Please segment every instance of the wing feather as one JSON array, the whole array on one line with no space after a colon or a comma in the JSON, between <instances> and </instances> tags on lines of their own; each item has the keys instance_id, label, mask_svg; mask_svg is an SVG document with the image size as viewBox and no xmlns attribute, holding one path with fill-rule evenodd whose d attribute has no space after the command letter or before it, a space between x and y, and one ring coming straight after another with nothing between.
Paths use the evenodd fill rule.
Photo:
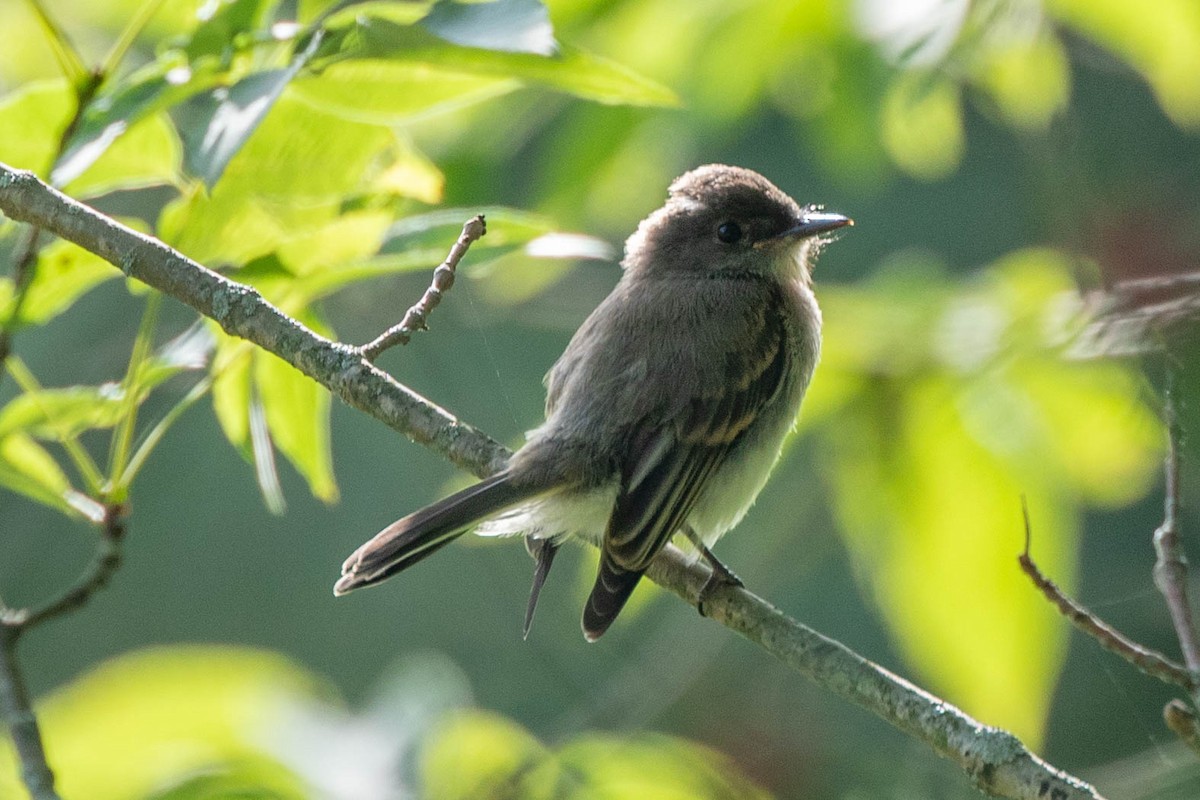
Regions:
<instances>
[{"instance_id":1,"label":"wing feather","mask_svg":"<svg viewBox=\"0 0 1200 800\"><path fill-rule=\"evenodd\" d=\"M622 482L605 535L601 568L585 613L584 626L589 639L597 638L616 617L651 561L683 525L715 473L764 408L776 397L788 378L789 361L782 316L769 307L760 314L751 350L727 353L724 382L685 401L672 417L668 411L641 421L630 434L629 461L622 466Z\"/></svg>"}]
</instances>

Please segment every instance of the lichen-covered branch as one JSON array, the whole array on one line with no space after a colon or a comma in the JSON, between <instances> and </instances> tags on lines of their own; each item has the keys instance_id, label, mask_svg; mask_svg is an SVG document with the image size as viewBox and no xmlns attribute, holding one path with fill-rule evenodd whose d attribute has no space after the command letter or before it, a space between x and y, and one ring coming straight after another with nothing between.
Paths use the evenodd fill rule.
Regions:
<instances>
[{"instance_id":1,"label":"lichen-covered branch","mask_svg":"<svg viewBox=\"0 0 1200 800\"><path fill-rule=\"evenodd\" d=\"M350 404L370 414L477 475L487 475L502 465L510 452L474 427L466 425L370 365L355 348L325 340L283 314L250 288L225 279L148 236L139 234L45 186L32 175L0 166L0 210L11 218L40 225L119 266L126 274L184 302L218 322L229 333L252 341L292 364ZM796 671L926 743L932 750L958 764L978 787L988 793L1017 800L1099 800L1095 789L1035 757L1011 734L981 724L955 708L867 660L850 649L796 622L759 598L741 589L725 588L705 597L705 614L751 640ZM667 547L651 567L648 577L694 605L708 577L708 569L691 562L675 549Z\"/></svg>"},{"instance_id":2,"label":"lichen-covered branch","mask_svg":"<svg viewBox=\"0 0 1200 800\"><path fill-rule=\"evenodd\" d=\"M0 165L0 211L14 220L40 226L104 258L128 275L184 303L217 322L227 333L247 340L275 354L326 387L346 403L373 416L463 468L482 474L498 467L508 455L501 445L366 362L356 348L323 338L271 305L253 288L228 280L149 236L130 229L42 183L34 174Z\"/></svg>"}]
</instances>

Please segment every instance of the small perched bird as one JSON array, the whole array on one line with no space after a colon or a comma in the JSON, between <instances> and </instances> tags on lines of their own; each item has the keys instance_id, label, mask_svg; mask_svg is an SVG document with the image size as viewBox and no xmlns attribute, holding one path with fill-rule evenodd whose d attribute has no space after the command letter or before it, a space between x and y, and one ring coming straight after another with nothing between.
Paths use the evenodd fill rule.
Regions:
<instances>
[{"instance_id":1,"label":"small perched bird","mask_svg":"<svg viewBox=\"0 0 1200 800\"><path fill-rule=\"evenodd\" d=\"M657 553L678 533L692 541L713 569L702 598L720 583L741 584L707 549L742 518L766 482L791 428L819 357L821 315L811 288L811 266L825 234L853 223L848 217L800 205L755 171L710 164L684 174L670 185L667 203L644 220L626 244L622 279L584 322L547 376L546 418L499 473L393 523L353 553L346 561L335 594L375 584L423 559L472 527L487 535L523 534L537 564L524 626L527 635L539 593L561 540L573 534L596 544L601 551L598 575L583 613L583 632L594 642L613 622Z\"/></svg>"}]
</instances>

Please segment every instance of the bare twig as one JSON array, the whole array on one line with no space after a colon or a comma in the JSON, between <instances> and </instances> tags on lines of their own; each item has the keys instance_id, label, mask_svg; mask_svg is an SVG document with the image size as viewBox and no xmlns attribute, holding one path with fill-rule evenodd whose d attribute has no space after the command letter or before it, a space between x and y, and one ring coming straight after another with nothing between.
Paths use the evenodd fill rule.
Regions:
<instances>
[{"instance_id":1,"label":"bare twig","mask_svg":"<svg viewBox=\"0 0 1200 800\"><path fill-rule=\"evenodd\" d=\"M1185 663L1192 674L1200 674L1200 646L1187 593L1187 561L1182 548L1179 514L1180 506L1180 444L1181 432L1176 405L1177 400L1173 366L1168 364L1164 397L1165 421L1168 433L1168 447L1165 459L1165 494L1163 522L1155 532L1153 540L1157 558L1153 573L1155 583L1165 600L1178 638Z\"/></svg>"},{"instance_id":2,"label":"bare twig","mask_svg":"<svg viewBox=\"0 0 1200 800\"><path fill-rule=\"evenodd\" d=\"M119 266L126 274L184 302L221 324L228 333L247 339L287 361L342 398L477 475L485 476L502 467L512 453L478 430L459 421L366 362L358 350L324 339L283 314L249 287L236 284L177 253L155 239L133 231L46 186L30 174L0 166L0 211L17 220L38 224ZM980 788L995 795L1022 800L1098 800L1099 795L1088 785L1037 758L1009 733L982 725L954 707L881 668L834 641L794 621L754 595L738 588L715 591L705 602L706 613L820 685L869 710L959 765ZM693 604L709 575L707 568L687 560L676 548L666 548L647 572L651 579Z\"/></svg>"},{"instance_id":3,"label":"bare twig","mask_svg":"<svg viewBox=\"0 0 1200 800\"><path fill-rule=\"evenodd\" d=\"M1031 526L1027 503L1022 496L1022 508L1025 530L1025 541L1024 550L1018 559L1022 570L1038 588L1076 628L1096 640L1101 646L1123 658L1144 673L1165 682L1179 686L1190 692L1197 688L1196 680L1187 668L1164 655L1129 638L1099 618L1091 611L1069 597L1051 580L1044 575L1030 556Z\"/></svg>"},{"instance_id":4,"label":"bare twig","mask_svg":"<svg viewBox=\"0 0 1200 800\"><path fill-rule=\"evenodd\" d=\"M485 219L482 213L465 222L461 233L443 263L435 269L432 283L417 303L409 308L399 324L390 328L371 342L361 348L362 356L372 363L387 349L398 344L404 345L409 342L413 332L427 330L427 317L439 303L444 293L450 290L454 283L458 264L472 243L487 233Z\"/></svg>"},{"instance_id":5,"label":"bare twig","mask_svg":"<svg viewBox=\"0 0 1200 800\"><path fill-rule=\"evenodd\" d=\"M109 504L105 508L100 535L92 561L84 572L74 584L57 597L37 608L15 609L4 609L0 614L0 625L15 631L17 635L38 625L82 606L99 590L105 586L121 563L121 547L126 529L127 507L121 504Z\"/></svg>"},{"instance_id":6,"label":"bare twig","mask_svg":"<svg viewBox=\"0 0 1200 800\"><path fill-rule=\"evenodd\" d=\"M105 585L120 562L120 546L125 530L125 507L113 504L106 507L100 537L92 563L74 585L58 597L35 609L12 609L0 606L0 712L13 740L21 765L22 777L33 800L59 800L54 785L54 777L46 759L39 726L17 661L16 648L21 635L39 624L80 607Z\"/></svg>"}]
</instances>

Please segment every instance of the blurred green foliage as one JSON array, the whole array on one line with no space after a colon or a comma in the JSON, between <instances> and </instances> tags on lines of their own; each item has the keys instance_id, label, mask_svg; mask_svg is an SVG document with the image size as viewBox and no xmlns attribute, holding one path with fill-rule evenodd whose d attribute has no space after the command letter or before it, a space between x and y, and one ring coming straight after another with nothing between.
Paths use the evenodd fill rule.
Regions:
<instances>
[{"instance_id":1,"label":"blurred green foliage","mask_svg":"<svg viewBox=\"0 0 1200 800\"><path fill-rule=\"evenodd\" d=\"M743 777L728 760L704 748L667 736L616 737L588 735L549 749L518 724L499 715L470 708L470 689L454 666L440 657L419 654L402 661L385 677L368 707L351 713L324 682L275 653L249 649L190 646L137 651L105 663L45 699L37 708L63 795L108 800L197 800L201 798L246 797L288 800L312 797L362 799L410 796L463 800L474 798L542 798L640 797L665 800L676 798L751 798L768 796ZM22 792L10 751L0 752L0 794L14 798Z\"/></svg>"},{"instance_id":2,"label":"blurred green foliage","mask_svg":"<svg viewBox=\"0 0 1200 800\"><path fill-rule=\"evenodd\" d=\"M1148 151L1112 146L1131 162L1108 163L1089 150L1136 115L1165 114L1154 135L1171 143L1200 122L1200 11L1188 0L1158 3L1153 12L1117 2L966 0L823 2L635 0L498 0L488 3L303 0L38 0L63 30L44 26L27 2L0 5L0 161L31 170L258 290L319 333L368 336L397 317L405 301L380 302L380 281L418 287L472 213L486 212L490 231L470 252L442 329L420 346L440 356L441 392L530 428L540 399L533 382L499 404L481 372L540 372L612 276L571 268L569 259L604 257L602 241L557 235L575 229L612 241L658 204L671 177L700 162L732 159L761 170L803 202L824 199L860 222L823 259L816 277L827 323L824 357L779 481L800 479L816 513L786 489L743 526L774 542L832 520L872 612L881 619L900 662L947 699L1037 745L1043 740L1067 650L1066 627L1016 571L1022 494L1034 511L1036 559L1060 583L1073 590L1086 520L1142 500L1152 486L1161 433L1136 376L1118 364L1064 363L1059 352L1075 325L1074 282L1100 271L1134 269L1105 235L1129 208L1096 209L1127 192L1131 205L1158 191L1180 220L1200 218L1194 193L1180 200L1165 178L1200 157L1157 146L1138 128L1128 135ZM356 467L335 458L329 396L278 360L201 323L160 321L160 302L130 284L127 298L104 294L142 325L93 336L125 349L125 371L91 385L42 386L53 366L10 358L0 400L0 487L70 517L95 520L99 502L123 500L185 410L208 396L223 436L250 465L268 509L283 514L289 475L275 464L280 453L324 503L344 494L336 475ZM447 796L480 796L471 781L510 781L515 766L557 754L524 775L526 796L553 795L563 771L605 781L594 765L652 763L623 773L688 776L679 796L747 796L728 765L677 742L586 738L549 750L519 722L477 712L431 734L425 774ZM29 286L0 277L0 322L21 341L60 329L118 273L74 246L52 240L40 248ZM258 781L282 798L302 790L271 760L234 748L210 786L181 765L174 794L144 795L165 778L132 781L113 796L205 797ZM1074 109L1094 63L1144 82L1159 111L1112 109L1081 120ZM450 326L519 327L518 345L501 352L485 337L482 368L469 372ZM0 251L11 264L23 247L17 226L0 220ZM258 523L227 520L218 535L255 536ZM47 727L49 739L83 735L70 720ZM435 620L431 636L452 650L457 640ZM408 465L388 486L428 479ZM633 784L611 789L613 796L650 796ZM557 336L538 362L540 328ZM628 626L650 628L644 601ZM792 573L766 594L798 590ZM812 778L775 776L779 788ZM406 490L397 513L421 500Z\"/></svg>"}]
</instances>

